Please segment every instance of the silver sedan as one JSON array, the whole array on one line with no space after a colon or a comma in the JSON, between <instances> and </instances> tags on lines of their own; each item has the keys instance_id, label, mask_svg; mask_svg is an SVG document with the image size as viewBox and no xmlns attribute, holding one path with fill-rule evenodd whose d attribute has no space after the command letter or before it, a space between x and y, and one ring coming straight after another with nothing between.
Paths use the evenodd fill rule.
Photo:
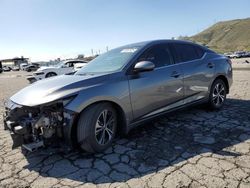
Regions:
<instances>
[{"instance_id":1,"label":"silver sedan","mask_svg":"<svg viewBox=\"0 0 250 188\"><path fill-rule=\"evenodd\" d=\"M205 103L211 109L220 109L224 104L232 82L232 69L230 60L202 46L190 42L173 40L158 40L128 45L114 49L94 59L73 75L63 75L39 81L23 89L11 97L6 103L6 110L4 120L5 128L11 131L14 147L22 146L31 151L43 146L52 144L59 139L64 142L66 146L71 147L76 145L89 152L100 152L109 147L117 134L125 133L143 122L175 110L196 104Z\"/></svg>"}]
</instances>

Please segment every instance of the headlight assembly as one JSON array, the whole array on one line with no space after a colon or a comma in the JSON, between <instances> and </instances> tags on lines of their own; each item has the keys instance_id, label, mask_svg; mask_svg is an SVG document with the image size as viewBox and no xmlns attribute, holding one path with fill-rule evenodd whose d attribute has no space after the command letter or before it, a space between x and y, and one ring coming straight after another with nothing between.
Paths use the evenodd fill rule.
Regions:
<instances>
[{"instance_id":1,"label":"headlight assembly","mask_svg":"<svg viewBox=\"0 0 250 188\"><path fill-rule=\"evenodd\" d=\"M36 72L33 74L38 75L43 75L45 73L43 72Z\"/></svg>"}]
</instances>

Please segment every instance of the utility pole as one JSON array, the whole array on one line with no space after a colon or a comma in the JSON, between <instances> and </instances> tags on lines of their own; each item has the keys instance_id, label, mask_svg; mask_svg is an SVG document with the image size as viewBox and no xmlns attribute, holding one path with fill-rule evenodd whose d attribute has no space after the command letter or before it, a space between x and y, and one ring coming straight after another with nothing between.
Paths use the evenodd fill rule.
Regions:
<instances>
[{"instance_id":1,"label":"utility pole","mask_svg":"<svg viewBox=\"0 0 250 188\"><path fill-rule=\"evenodd\" d=\"M107 53L109 50L107 45L106 48Z\"/></svg>"},{"instance_id":2,"label":"utility pole","mask_svg":"<svg viewBox=\"0 0 250 188\"><path fill-rule=\"evenodd\" d=\"M91 51L92 57L94 54L94 52L92 48Z\"/></svg>"}]
</instances>

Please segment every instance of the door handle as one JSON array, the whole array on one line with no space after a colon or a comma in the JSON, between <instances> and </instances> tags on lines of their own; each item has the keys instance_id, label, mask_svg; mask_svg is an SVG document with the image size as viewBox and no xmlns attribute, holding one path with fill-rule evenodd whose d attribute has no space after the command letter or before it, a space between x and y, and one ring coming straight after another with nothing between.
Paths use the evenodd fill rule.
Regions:
<instances>
[{"instance_id":1,"label":"door handle","mask_svg":"<svg viewBox=\"0 0 250 188\"><path fill-rule=\"evenodd\" d=\"M213 68L214 66L214 64L212 63L208 63L207 66L209 68Z\"/></svg>"},{"instance_id":2,"label":"door handle","mask_svg":"<svg viewBox=\"0 0 250 188\"><path fill-rule=\"evenodd\" d=\"M173 71L171 75L171 77L178 78L180 75L181 74L176 71Z\"/></svg>"}]
</instances>

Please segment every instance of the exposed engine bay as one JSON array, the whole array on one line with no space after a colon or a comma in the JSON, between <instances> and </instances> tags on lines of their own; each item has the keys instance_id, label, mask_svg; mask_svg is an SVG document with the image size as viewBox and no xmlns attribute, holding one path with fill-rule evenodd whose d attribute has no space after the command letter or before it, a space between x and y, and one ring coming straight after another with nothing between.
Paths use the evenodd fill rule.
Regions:
<instances>
[{"instance_id":1,"label":"exposed engine bay","mask_svg":"<svg viewBox=\"0 0 250 188\"><path fill-rule=\"evenodd\" d=\"M65 121L63 107L63 102L58 102L51 104L43 105L45 106L31 107L21 106L10 101L8 102L12 104L7 104L5 108L4 121L5 129L11 130L11 134L13 141L13 148L21 146L30 151L33 151L40 147L48 145L54 142L58 139L63 138L63 125L65 125Z\"/></svg>"}]
</instances>

